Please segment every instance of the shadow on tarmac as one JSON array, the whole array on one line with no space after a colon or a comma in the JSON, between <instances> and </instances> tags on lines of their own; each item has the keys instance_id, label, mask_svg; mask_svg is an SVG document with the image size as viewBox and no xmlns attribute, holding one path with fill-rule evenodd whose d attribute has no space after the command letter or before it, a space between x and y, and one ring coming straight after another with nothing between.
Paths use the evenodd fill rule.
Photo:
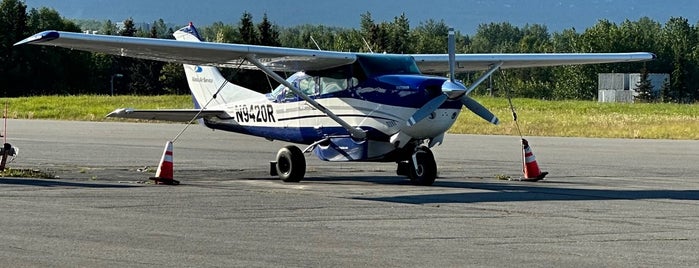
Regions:
<instances>
[{"instance_id":1,"label":"shadow on tarmac","mask_svg":"<svg viewBox=\"0 0 699 268\"><path fill-rule=\"evenodd\" d=\"M33 186L46 187L69 187L92 188L121 188L140 187L136 185L118 184L92 183L73 182L69 182L60 180L40 179L28 178L0 178L0 185L4 184L9 185Z\"/></svg>"},{"instance_id":2,"label":"shadow on tarmac","mask_svg":"<svg viewBox=\"0 0 699 268\"><path fill-rule=\"evenodd\" d=\"M482 181L451 181L438 179L431 187L460 189L483 190L488 192L448 193L437 193L369 198L359 197L354 199L388 202L415 204L446 203L472 203L495 202L556 201L582 201L605 200L632 200L655 199L680 200L699 200L699 190L636 190L614 189L587 189L560 187L570 182L562 182L544 181L536 183L517 182L507 183L493 183ZM315 177L303 179L307 181L327 182L332 181L353 181L384 185L411 185L407 178L396 176L344 176L342 177ZM556 183L554 186L546 183Z\"/></svg>"},{"instance_id":3,"label":"shadow on tarmac","mask_svg":"<svg viewBox=\"0 0 699 268\"><path fill-rule=\"evenodd\" d=\"M699 190L657 190L589 189L549 187L544 184L526 184L528 185L479 182L465 182L444 181L435 183L434 187L461 188L484 190L489 192L481 192L433 194L425 194L369 198L358 198L356 199L413 204L446 203L468 203L501 202L544 201L582 201L605 200L634 200L657 199L680 200L699 200Z\"/></svg>"}]
</instances>

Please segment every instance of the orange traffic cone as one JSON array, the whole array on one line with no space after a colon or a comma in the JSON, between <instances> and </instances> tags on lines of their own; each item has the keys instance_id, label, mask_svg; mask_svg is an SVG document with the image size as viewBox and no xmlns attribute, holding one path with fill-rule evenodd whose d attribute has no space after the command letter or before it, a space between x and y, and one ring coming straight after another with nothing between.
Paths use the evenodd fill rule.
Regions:
<instances>
[{"instance_id":1,"label":"orange traffic cone","mask_svg":"<svg viewBox=\"0 0 699 268\"><path fill-rule=\"evenodd\" d=\"M174 180L173 161L173 144L171 140L166 143L165 149L163 154L155 176L149 179L154 180L156 184L177 185L181 182Z\"/></svg>"},{"instance_id":2,"label":"orange traffic cone","mask_svg":"<svg viewBox=\"0 0 699 268\"><path fill-rule=\"evenodd\" d=\"M543 179L549 172L541 172L539 168L535 157L529 145L527 140L523 139L522 138L523 158L523 167L524 179L521 181L538 181Z\"/></svg>"}]
</instances>

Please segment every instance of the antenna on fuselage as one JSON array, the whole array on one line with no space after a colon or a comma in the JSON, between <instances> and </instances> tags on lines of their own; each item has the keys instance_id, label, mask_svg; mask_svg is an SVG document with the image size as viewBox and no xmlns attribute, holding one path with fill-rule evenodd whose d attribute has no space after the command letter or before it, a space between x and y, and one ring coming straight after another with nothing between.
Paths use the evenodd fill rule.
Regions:
<instances>
[{"instance_id":1,"label":"antenna on fuselage","mask_svg":"<svg viewBox=\"0 0 699 268\"><path fill-rule=\"evenodd\" d=\"M310 38L317 48L318 50L322 51L322 50L316 41L313 37L314 36L310 35Z\"/></svg>"},{"instance_id":2,"label":"antenna on fuselage","mask_svg":"<svg viewBox=\"0 0 699 268\"><path fill-rule=\"evenodd\" d=\"M374 53L371 47L365 38L363 36L361 37L364 43L368 49L371 53Z\"/></svg>"}]
</instances>

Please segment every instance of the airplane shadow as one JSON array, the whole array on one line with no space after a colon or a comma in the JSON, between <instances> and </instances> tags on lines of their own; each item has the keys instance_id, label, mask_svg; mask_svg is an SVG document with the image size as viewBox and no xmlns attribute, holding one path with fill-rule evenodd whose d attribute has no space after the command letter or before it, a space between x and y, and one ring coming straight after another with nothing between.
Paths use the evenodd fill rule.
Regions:
<instances>
[{"instance_id":1,"label":"airplane shadow","mask_svg":"<svg viewBox=\"0 0 699 268\"><path fill-rule=\"evenodd\" d=\"M320 182L341 182L345 181L350 182L361 182L374 184L381 185L411 185L410 181L406 177L396 176L330 176L328 177L307 177L303 179L303 181Z\"/></svg>"},{"instance_id":2,"label":"airplane shadow","mask_svg":"<svg viewBox=\"0 0 699 268\"><path fill-rule=\"evenodd\" d=\"M117 184L88 183L76 182L71 182L56 180L45 179L23 178L4 178L3 176L0 180L0 185L4 184L9 185L35 186L42 187L69 187L92 188L124 188L139 187L135 185Z\"/></svg>"},{"instance_id":3,"label":"airplane shadow","mask_svg":"<svg viewBox=\"0 0 699 268\"><path fill-rule=\"evenodd\" d=\"M434 184L426 189L433 193L395 196L381 197L356 197L352 199L412 204L449 203L481 203L504 202L551 201L583 201L606 200L637 200L658 199L699 201L699 190L644 190L610 189L592 189L576 188L576 186L585 186L592 185L597 188L605 186L581 182L546 180L539 182L501 182L495 183L484 180L480 181L465 181L443 180L438 179ZM407 178L393 175L361 176L312 176L303 179L302 183L306 182L317 183L340 184L344 185L364 183L376 185L389 185L415 187L419 190L421 186L413 186ZM467 189L472 190L483 190L486 192L442 193L436 193L435 188ZM279 181L278 177L249 177L244 180L258 180Z\"/></svg>"},{"instance_id":4,"label":"airplane shadow","mask_svg":"<svg viewBox=\"0 0 699 268\"><path fill-rule=\"evenodd\" d=\"M615 189L589 189L575 188L575 185L585 185L585 183L558 181L527 182L495 183L484 181L465 181L437 180L432 187L460 189L483 190L488 192L446 193L436 193L382 197L358 197L353 199L414 204L447 203L482 203L486 202L567 201L616 200L635 200L652 199L685 200L699 201L699 189L675 190L637 190ZM329 182L354 181L383 185L412 185L405 177L397 176L336 176L332 177L314 177L303 179L307 181Z\"/></svg>"},{"instance_id":5,"label":"airplane shadow","mask_svg":"<svg viewBox=\"0 0 699 268\"><path fill-rule=\"evenodd\" d=\"M571 188L556 186L549 186L545 183L518 183L514 184L479 182L436 181L433 187L442 187L484 190L488 192L448 193L442 194L438 193L368 198L357 198L355 199L412 204L448 203L473 203L506 202L547 201L582 201L605 200L640 200L653 199L686 200L699 201L699 190L636 190L614 189L589 189Z\"/></svg>"}]
</instances>

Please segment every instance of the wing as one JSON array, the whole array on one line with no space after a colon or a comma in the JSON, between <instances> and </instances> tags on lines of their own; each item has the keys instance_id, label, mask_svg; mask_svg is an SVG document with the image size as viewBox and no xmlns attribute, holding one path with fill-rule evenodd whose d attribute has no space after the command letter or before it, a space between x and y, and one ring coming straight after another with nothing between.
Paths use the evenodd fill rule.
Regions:
<instances>
[{"instance_id":1,"label":"wing","mask_svg":"<svg viewBox=\"0 0 699 268\"><path fill-rule=\"evenodd\" d=\"M590 64L643 61L655 59L654 53L638 52L632 53L550 53L546 54L540 53L510 54L456 54L456 72L464 72L482 70L487 70L492 65L503 61L501 68L516 68L539 67L569 65ZM448 54L419 54L412 55L421 71L425 73L444 73L449 72L449 59Z\"/></svg>"},{"instance_id":2,"label":"wing","mask_svg":"<svg viewBox=\"0 0 699 268\"><path fill-rule=\"evenodd\" d=\"M14 44L38 44L124 56L171 62L228 67L257 68L243 60L247 57L254 57L274 71L304 71L321 70L353 63L357 57L355 53L251 45L186 41L146 38L101 35L56 31L43 31ZM463 72L488 69L493 63L504 62L501 68L517 68L585 64L641 61L655 59L655 54L640 52L638 53L562 53L540 54L456 54L457 72ZM448 54L414 54L413 56L421 71L425 73L441 73L448 72Z\"/></svg>"},{"instance_id":3,"label":"wing","mask_svg":"<svg viewBox=\"0 0 699 268\"><path fill-rule=\"evenodd\" d=\"M248 64L243 60L249 56L253 56L270 68L275 71L287 71L291 72L309 70L321 70L353 63L357 57L352 53L276 47L220 43L183 41L175 40L101 35L56 31L45 31L29 37L14 45L31 44L36 44L60 47L123 56L171 62L185 63L196 65L207 65L223 67L238 67L254 69L253 65Z\"/></svg>"},{"instance_id":4,"label":"wing","mask_svg":"<svg viewBox=\"0 0 699 268\"><path fill-rule=\"evenodd\" d=\"M188 109L174 109L152 110L137 110L129 108L122 108L113 111L106 116L108 117L112 117L136 119L151 120L176 121L177 122L188 122L193 119L210 118L216 117L221 118L227 118L230 116L225 111L219 110L210 110Z\"/></svg>"}]
</instances>

